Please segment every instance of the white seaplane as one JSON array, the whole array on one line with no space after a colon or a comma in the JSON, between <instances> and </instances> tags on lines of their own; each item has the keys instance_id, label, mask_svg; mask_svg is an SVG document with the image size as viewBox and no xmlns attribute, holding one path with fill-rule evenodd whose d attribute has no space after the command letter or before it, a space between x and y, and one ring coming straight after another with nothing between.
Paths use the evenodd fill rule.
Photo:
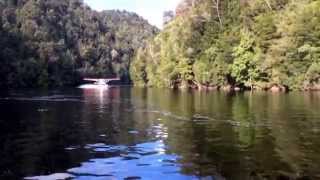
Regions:
<instances>
[{"instance_id":1,"label":"white seaplane","mask_svg":"<svg viewBox=\"0 0 320 180\"><path fill-rule=\"evenodd\" d=\"M92 84L86 84L79 86L79 88L86 89L105 89L109 88L109 82L114 81L120 81L120 78L116 78L102 79L85 78L84 77L84 81L86 81L95 82Z\"/></svg>"}]
</instances>

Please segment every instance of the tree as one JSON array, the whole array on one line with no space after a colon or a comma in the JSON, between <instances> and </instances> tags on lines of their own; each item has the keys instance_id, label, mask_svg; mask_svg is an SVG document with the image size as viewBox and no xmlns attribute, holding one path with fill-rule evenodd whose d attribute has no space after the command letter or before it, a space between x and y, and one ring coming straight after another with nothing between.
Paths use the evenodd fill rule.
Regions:
<instances>
[{"instance_id":1,"label":"tree","mask_svg":"<svg viewBox=\"0 0 320 180\"><path fill-rule=\"evenodd\" d=\"M243 29L241 35L241 39L240 43L238 47L235 47L233 56L235 57L234 62L232 65L231 75L235 78L238 84L242 84L243 82L244 86L247 86L252 88L250 89L254 89L255 82L258 80L260 74L260 70L258 69L258 65L259 55L257 51L258 50L255 50L254 38L252 34L252 33L245 29Z\"/></svg>"}]
</instances>

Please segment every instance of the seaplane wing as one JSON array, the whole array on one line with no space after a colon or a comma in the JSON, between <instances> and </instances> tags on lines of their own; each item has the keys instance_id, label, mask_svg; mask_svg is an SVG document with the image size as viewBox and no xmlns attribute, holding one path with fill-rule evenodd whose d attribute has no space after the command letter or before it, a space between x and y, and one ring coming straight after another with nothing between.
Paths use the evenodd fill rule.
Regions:
<instances>
[{"instance_id":1,"label":"seaplane wing","mask_svg":"<svg viewBox=\"0 0 320 180\"><path fill-rule=\"evenodd\" d=\"M105 79L98 79L88 78L84 78L85 81L88 81L97 82Z\"/></svg>"},{"instance_id":2,"label":"seaplane wing","mask_svg":"<svg viewBox=\"0 0 320 180\"><path fill-rule=\"evenodd\" d=\"M102 79L88 78L84 78L85 81L100 82L104 81L105 82L116 81L120 81L120 78L114 78Z\"/></svg>"}]
</instances>

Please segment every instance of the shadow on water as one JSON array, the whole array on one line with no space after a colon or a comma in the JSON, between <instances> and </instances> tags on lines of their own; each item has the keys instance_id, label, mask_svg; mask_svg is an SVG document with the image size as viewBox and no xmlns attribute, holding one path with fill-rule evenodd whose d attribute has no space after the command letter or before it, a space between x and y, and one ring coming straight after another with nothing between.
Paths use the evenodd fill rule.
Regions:
<instances>
[{"instance_id":1,"label":"shadow on water","mask_svg":"<svg viewBox=\"0 0 320 180\"><path fill-rule=\"evenodd\" d=\"M0 179L7 179L179 179L298 179L320 179L320 93L304 93L272 94L264 92L240 93L177 91L162 89L114 88L106 90L83 90L77 89L53 91L16 91L0 95L0 154L2 158L0 162Z\"/></svg>"}]
</instances>

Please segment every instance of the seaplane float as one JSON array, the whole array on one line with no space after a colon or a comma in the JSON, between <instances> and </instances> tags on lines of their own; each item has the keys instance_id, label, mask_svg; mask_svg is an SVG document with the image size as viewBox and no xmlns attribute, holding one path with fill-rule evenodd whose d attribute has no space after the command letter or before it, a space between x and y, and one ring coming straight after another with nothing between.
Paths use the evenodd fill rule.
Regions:
<instances>
[{"instance_id":1,"label":"seaplane float","mask_svg":"<svg viewBox=\"0 0 320 180\"><path fill-rule=\"evenodd\" d=\"M88 84L84 84L79 86L79 88L84 89L105 89L109 88L109 83L112 81L120 81L120 78L116 78L102 79L85 78L82 80L92 82L94 83Z\"/></svg>"}]
</instances>

